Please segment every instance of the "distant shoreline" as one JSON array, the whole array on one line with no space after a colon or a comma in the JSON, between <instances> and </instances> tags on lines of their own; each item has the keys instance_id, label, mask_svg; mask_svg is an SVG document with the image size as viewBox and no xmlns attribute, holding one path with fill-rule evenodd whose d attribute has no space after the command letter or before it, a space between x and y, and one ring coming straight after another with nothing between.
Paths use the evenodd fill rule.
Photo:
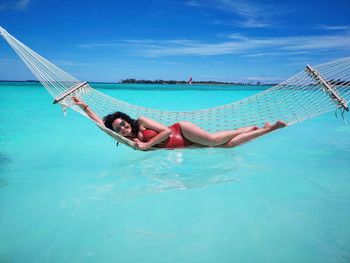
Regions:
<instances>
[{"instance_id":1,"label":"distant shoreline","mask_svg":"<svg viewBox=\"0 0 350 263\"><path fill-rule=\"evenodd\" d=\"M92 81L88 81L89 83L102 84L121 84L125 85L134 84L149 84L170 85L190 85L188 86L195 85L214 85L235 86L269 86L278 85L275 83L244 83L230 82L208 81L194 81L190 84L184 81L177 81L169 80L171 81L162 80L158 80L154 81L150 80L138 80L132 81L124 80L126 81L114 82L106 82ZM15 83L13 82L26 83L40 83L40 81L36 80L0 80L0 83L4 82L8 82Z\"/></svg>"},{"instance_id":2,"label":"distant shoreline","mask_svg":"<svg viewBox=\"0 0 350 263\"><path fill-rule=\"evenodd\" d=\"M246 86L268 86L275 85L274 83L270 84L264 84L259 81L255 82L256 83L250 82L232 82L212 81L213 80L205 81L191 81L191 83L186 82L188 81L170 80L146 80L128 79L124 79L126 80L122 80L118 83L125 84L168 84L197 85L225 85Z\"/></svg>"}]
</instances>

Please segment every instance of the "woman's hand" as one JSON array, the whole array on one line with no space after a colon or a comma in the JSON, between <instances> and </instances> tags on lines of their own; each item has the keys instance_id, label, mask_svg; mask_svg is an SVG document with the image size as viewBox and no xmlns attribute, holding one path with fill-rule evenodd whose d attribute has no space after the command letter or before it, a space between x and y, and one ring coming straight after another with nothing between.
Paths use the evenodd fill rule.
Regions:
<instances>
[{"instance_id":1,"label":"woman's hand","mask_svg":"<svg viewBox=\"0 0 350 263\"><path fill-rule=\"evenodd\" d=\"M141 142L140 140L136 140L134 145L135 145L135 148L139 150L146 150L150 148L148 144L149 143Z\"/></svg>"},{"instance_id":2,"label":"woman's hand","mask_svg":"<svg viewBox=\"0 0 350 263\"><path fill-rule=\"evenodd\" d=\"M80 106L82 108L86 107L88 105L86 103L81 100L80 100L76 97L72 97L72 98L76 105Z\"/></svg>"}]
</instances>

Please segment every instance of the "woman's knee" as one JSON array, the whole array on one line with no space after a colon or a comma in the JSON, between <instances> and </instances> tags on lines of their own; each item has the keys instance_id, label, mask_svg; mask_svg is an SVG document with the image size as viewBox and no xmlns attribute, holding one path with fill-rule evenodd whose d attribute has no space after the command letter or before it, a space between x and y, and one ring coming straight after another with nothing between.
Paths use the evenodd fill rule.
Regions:
<instances>
[{"instance_id":1,"label":"woman's knee","mask_svg":"<svg viewBox=\"0 0 350 263\"><path fill-rule=\"evenodd\" d=\"M227 142L226 146L231 148L234 147L241 145L240 144L240 143L237 139L233 139L231 140L228 142Z\"/></svg>"}]
</instances>

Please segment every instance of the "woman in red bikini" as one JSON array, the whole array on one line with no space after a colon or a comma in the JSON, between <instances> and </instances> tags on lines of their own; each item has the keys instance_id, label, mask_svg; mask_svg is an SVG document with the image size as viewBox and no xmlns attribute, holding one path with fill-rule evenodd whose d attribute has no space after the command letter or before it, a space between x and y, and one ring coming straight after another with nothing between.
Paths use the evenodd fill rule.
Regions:
<instances>
[{"instance_id":1,"label":"woman in red bikini","mask_svg":"<svg viewBox=\"0 0 350 263\"><path fill-rule=\"evenodd\" d=\"M178 148L185 148L190 146L205 147L234 147L272 131L287 126L284 122L278 120L275 124L265 123L264 127L260 128L256 126L245 127L234 130L224 131L219 131L214 133L210 133L204 130L192 123L185 121L178 122L168 127L154 120L143 117L135 120L126 114L121 112L117 112L107 115L102 119L84 102L73 96L75 104L81 107L91 119L123 136L132 140L135 142L135 147L141 150L146 150L152 147L173 149Z\"/></svg>"}]
</instances>

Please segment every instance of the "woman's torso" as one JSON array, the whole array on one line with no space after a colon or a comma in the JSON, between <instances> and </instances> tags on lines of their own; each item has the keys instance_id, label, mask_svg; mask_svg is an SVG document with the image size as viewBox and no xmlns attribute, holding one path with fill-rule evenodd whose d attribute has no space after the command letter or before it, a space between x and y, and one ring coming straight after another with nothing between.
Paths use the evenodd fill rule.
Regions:
<instances>
[{"instance_id":1,"label":"woman's torso","mask_svg":"<svg viewBox=\"0 0 350 263\"><path fill-rule=\"evenodd\" d=\"M176 123L172 125L168 128L172 131L171 132L170 136L165 140L155 145L154 147L161 148L175 149L176 148L184 148L193 145L193 143L184 137L181 131L181 127L179 123ZM149 141L150 140L159 133L152 130L144 128L143 126L140 126L140 130L141 136L139 136L139 139L145 142Z\"/></svg>"}]
</instances>

